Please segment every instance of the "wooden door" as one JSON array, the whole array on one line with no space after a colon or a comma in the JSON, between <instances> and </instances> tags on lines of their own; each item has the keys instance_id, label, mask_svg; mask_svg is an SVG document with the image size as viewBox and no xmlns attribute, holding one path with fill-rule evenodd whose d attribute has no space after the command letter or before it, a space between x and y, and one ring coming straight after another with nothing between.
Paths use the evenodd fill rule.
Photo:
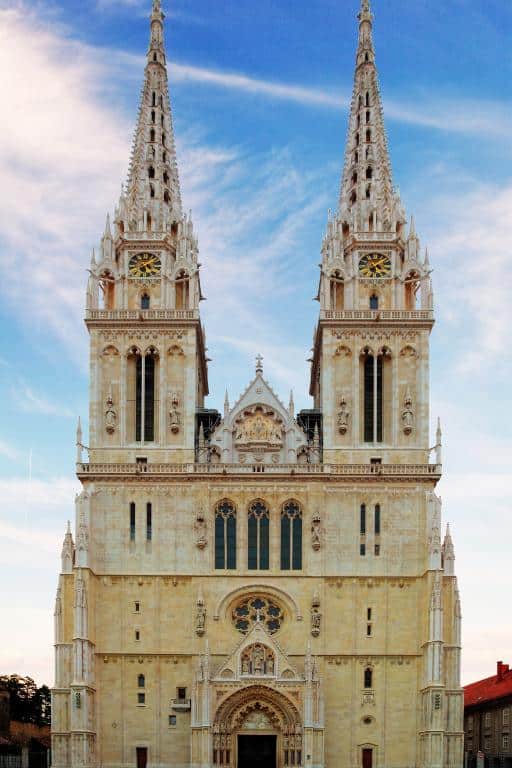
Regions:
<instances>
[{"instance_id":1,"label":"wooden door","mask_svg":"<svg viewBox=\"0 0 512 768\"><path fill-rule=\"evenodd\" d=\"M373 750L370 748L364 748L362 751L362 768L373 768Z\"/></svg>"},{"instance_id":2,"label":"wooden door","mask_svg":"<svg viewBox=\"0 0 512 768\"><path fill-rule=\"evenodd\" d=\"M146 768L147 764L147 753L148 751L146 747L136 747L136 762L137 768Z\"/></svg>"}]
</instances>

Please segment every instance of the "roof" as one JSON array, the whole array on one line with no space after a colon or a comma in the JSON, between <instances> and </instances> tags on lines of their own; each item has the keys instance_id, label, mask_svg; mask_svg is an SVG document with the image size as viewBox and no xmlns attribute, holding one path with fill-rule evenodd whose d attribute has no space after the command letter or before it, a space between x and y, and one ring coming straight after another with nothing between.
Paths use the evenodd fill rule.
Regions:
<instances>
[{"instance_id":1,"label":"roof","mask_svg":"<svg viewBox=\"0 0 512 768\"><path fill-rule=\"evenodd\" d=\"M512 670L509 669L509 665L498 662L497 667L497 674L491 677L475 682L464 687L464 707L476 706L506 697L512 697Z\"/></svg>"}]
</instances>

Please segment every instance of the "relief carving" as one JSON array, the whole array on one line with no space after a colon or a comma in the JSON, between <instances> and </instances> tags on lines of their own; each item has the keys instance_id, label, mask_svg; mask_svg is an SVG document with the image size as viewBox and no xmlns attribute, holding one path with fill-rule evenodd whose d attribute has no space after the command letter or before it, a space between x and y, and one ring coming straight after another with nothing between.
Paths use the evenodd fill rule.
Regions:
<instances>
[{"instance_id":1,"label":"relief carving","mask_svg":"<svg viewBox=\"0 0 512 768\"><path fill-rule=\"evenodd\" d=\"M342 396L340 403L340 409L338 413L338 427L340 434L345 435L348 431L349 428L350 414L346 398Z\"/></svg>"},{"instance_id":2,"label":"relief carving","mask_svg":"<svg viewBox=\"0 0 512 768\"><path fill-rule=\"evenodd\" d=\"M178 434L180 430L181 422L181 412L179 408L180 402L180 398L178 393L174 392L169 395L170 406L169 407L169 425L170 429L173 434Z\"/></svg>"},{"instance_id":3,"label":"relief carving","mask_svg":"<svg viewBox=\"0 0 512 768\"><path fill-rule=\"evenodd\" d=\"M405 435L410 435L414 428L414 416L413 403L411 395L409 390L407 390L404 400L404 406L402 412L402 423L403 431Z\"/></svg>"},{"instance_id":4,"label":"relief carving","mask_svg":"<svg viewBox=\"0 0 512 768\"><path fill-rule=\"evenodd\" d=\"M110 391L106 399L105 424L105 429L108 434L112 434L115 432L117 423L117 413L114 407L113 397L111 391Z\"/></svg>"}]
</instances>

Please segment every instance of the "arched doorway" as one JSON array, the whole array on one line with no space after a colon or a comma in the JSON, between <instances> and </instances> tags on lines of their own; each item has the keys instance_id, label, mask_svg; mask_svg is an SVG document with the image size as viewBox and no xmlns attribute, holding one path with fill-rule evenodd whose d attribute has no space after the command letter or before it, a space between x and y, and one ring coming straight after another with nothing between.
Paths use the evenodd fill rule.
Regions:
<instances>
[{"instance_id":1,"label":"arched doorway","mask_svg":"<svg viewBox=\"0 0 512 768\"><path fill-rule=\"evenodd\" d=\"M222 703L216 715L213 730L213 765L221 768L299 768L303 765L302 734L302 723L297 707L284 695L267 686L250 686L239 690Z\"/></svg>"}]
</instances>

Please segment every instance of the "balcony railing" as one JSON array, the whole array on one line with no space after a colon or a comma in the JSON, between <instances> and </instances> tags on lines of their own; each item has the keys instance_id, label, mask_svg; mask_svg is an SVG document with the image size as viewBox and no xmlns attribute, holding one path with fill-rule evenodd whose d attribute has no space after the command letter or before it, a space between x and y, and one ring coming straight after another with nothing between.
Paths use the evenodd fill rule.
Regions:
<instances>
[{"instance_id":1,"label":"balcony railing","mask_svg":"<svg viewBox=\"0 0 512 768\"><path fill-rule=\"evenodd\" d=\"M209 475L213 476L234 475L287 476L294 475L333 476L386 478L395 477L426 477L439 478L442 470L441 465L433 464L321 464L250 465L230 464L193 464L149 463L145 464L127 463L78 463L77 468L78 476L93 475L148 475L152 476L179 475Z\"/></svg>"},{"instance_id":2,"label":"balcony railing","mask_svg":"<svg viewBox=\"0 0 512 768\"><path fill-rule=\"evenodd\" d=\"M180 712L190 711L191 707L191 698L187 699L175 699L171 700L171 708L176 711L182 711Z\"/></svg>"},{"instance_id":3,"label":"balcony railing","mask_svg":"<svg viewBox=\"0 0 512 768\"><path fill-rule=\"evenodd\" d=\"M361 320L378 321L411 322L409 321L434 322L434 311L429 309L427 310L347 310L342 311L326 310L321 310L320 315L320 320L362 321Z\"/></svg>"},{"instance_id":4,"label":"balcony railing","mask_svg":"<svg viewBox=\"0 0 512 768\"><path fill-rule=\"evenodd\" d=\"M135 321L140 319L148 321L169 320L194 320L199 319L199 310L153 309L148 310L86 310L85 320L89 321L102 321L106 320L119 321Z\"/></svg>"}]
</instances>

